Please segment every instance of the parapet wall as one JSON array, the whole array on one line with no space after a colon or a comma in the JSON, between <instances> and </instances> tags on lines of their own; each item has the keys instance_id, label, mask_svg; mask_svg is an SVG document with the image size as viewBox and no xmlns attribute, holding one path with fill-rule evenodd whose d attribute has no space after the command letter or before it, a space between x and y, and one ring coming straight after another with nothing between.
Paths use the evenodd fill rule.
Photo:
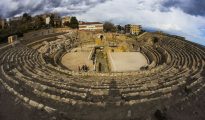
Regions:
<instances>
[{"instance_id":1,"label":"parapet wall","mask_svg":"<svg viewBox=\"0 0 205 120\"><path fill-rule=\"evenodd\" d=\"M45 29L29 32L24 34L24 39L30 39L35 37L39 37L51 34L58 33L68 32L71 30L68 28L54 28L52 29Z\"/></svg>"}]
</instances>

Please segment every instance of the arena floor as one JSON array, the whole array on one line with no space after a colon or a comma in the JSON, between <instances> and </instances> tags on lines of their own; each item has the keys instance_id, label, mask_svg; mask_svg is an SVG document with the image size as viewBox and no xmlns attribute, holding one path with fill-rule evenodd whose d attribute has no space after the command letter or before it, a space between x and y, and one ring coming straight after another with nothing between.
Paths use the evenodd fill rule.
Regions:
<instances>
[{"instance_id":1,"label":"arena floor","mask_svg":"<svg viewBox=\"0 0 205 120\"><path fill-rule=\"evenodd\" d=\"M87 65L90 69L91 72L94 68L92 60L89 59L89 57L91 53L91 51L93 47L93 45L88 45L86 46L81 47L83 48L79 47L74 49L70 52L64 55L61 60L62 65L63 65L68 68L74 71L78 71L79 70L78 68L79 66L82 67L82 65Z\"/></svg>"},{"instance_id":2,"label":"arena floor","mask_svg":"<svg viewBox=\"0 0 205 120\"><path fill-rule=\"evenodd\" d=\"M124 72L135 71L139 70L142 66L144 66L148 65L146 58L139 52L113 52L115 53L110 53L108 54L111 67L111 71L114 72Z\"/></svg>"},{"instance_id":3,"label":"arena floor","mask_svg":"<svg viewBox=\"0 0 205 120\"><path fill-rule=\"evenodd\" d=\"M66 67L74 71L78 71L78 66L86 65L91 69L89 70L93 70L93 65L92 61L88 59L90 53L88 52L71 52L73 53L68 53L63 56L62 59L61 63Z\"/></svg>"}]
</instances>

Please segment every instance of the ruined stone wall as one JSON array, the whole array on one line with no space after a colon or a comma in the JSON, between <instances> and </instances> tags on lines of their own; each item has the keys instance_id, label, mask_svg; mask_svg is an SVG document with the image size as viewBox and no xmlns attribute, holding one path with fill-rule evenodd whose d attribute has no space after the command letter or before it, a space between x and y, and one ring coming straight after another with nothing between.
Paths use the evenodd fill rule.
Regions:
<instances>
[{"instance_id":1,"label":"ruined stone wall","mask_svg":"<svg viewBox=\"0 0 205 120\"><path fill-rule=\"evenodd\" d=\"M68 32L71 30L68 28L54 28L52 29L44 29L30 32L26 33L25 33L23 38L25 39L36 38L34 37L39 37L51 34L58 33Z\"/></svg>"}]
</instances>

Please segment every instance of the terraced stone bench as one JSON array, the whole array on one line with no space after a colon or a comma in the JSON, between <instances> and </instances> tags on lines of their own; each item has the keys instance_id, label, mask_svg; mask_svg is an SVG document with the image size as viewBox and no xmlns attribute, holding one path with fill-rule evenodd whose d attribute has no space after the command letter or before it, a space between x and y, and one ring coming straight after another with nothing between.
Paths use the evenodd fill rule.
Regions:
<instances>
[{"instance_id":1,"label":"terraced stone bench","mask_svg":"<svg viewBox=\"0 0 205 120\"><path fill-rule=\"evenodd\" d=\"M166 103L166 100L171 100L173 105L186 100L193 95L197 95L205 86L204 70L205 68L205 50L197 45L181 40L167 36L164 36L156 45L150 46L147 45L141 46L143 55L146 55L152 65L148 70L126 73L80 73L71 71L63 68L56 62L60 58L57 52L61 52L60 49L55 51L53 59L56 63L56 65L50 63L46 61L43 54L39 52L40 47L46 47L41 43L48 39L43 39L27 41L24 45L20 44L13 47L9 45L0 48L0 85L4 87L9 93L17 98L22 102L30 106L32 109L43 110L51 114L54 112L63 112L70 111L74 113L82 109L90 111L95 108L100 109L109 109L109 105L117 107L118 109L129 106L130 107L135 107L140 104L150 103L158 101L158 102L162 101ZM55 39L50 40L53 45L57 39L62 40L69 39L70 41L79 40L75 37L70 34L57 36L51 36ZM78 45L78 41L74 44ZM69 48L72 48L71 43ZM186 92L190 90L192 92Z\"/></svg>"}]
</instances>

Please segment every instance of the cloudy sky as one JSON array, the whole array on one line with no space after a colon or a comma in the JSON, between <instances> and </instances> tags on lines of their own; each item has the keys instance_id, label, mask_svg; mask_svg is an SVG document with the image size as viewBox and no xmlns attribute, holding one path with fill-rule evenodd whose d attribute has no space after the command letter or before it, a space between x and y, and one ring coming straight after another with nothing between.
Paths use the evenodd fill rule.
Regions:
<instances>
[{"instance_id":1,"label":"cloudy sky","mask_svg":"<svg viewBox=\"0 0 205 120\"><path fill-rule=\"evenodd\" d=\"M116 24L121 24L123 25L128 23L137 24L141 24L144 28L154 30L161 30L169 33L174 34L180 35L185 37L189 40L205 45L205 0L1 0L0 5L0 16L6 18L20 15L25 12L29 13L33 15L39 14L47 12L57 12L64 16L65 15L73 15L77 16L79 20L94 21L110 21Z\"/></svg>"}]
</instances>

